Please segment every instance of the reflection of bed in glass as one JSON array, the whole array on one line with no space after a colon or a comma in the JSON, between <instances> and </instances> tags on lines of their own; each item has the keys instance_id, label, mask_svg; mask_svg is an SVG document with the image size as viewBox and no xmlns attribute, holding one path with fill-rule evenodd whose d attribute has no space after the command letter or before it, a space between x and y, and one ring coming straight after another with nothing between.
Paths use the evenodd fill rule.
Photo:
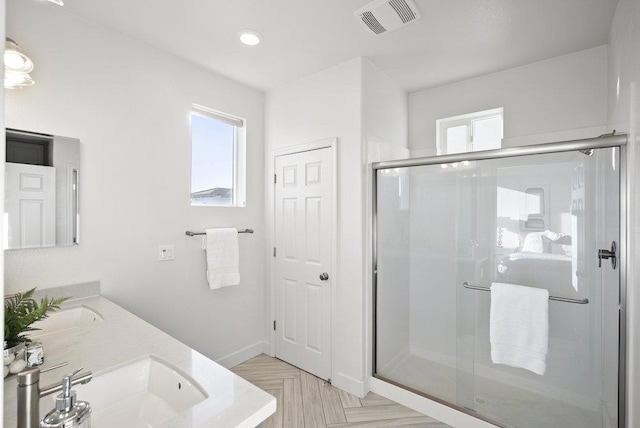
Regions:
<instances>
[{"instance_id":1,"label":"reflection of bed in glass","mask_svg":"<svg viewBox=\"0 0 640 428\"><path fill-rule=\"evenodd\" d=\"M548 231L543 232L532 232L527 234L520 250L505 256L497 262L496 271L496 281L536 287L541 287L558 290L565 290L569 293L572 289L572 249L570 236Z\"/></svg>"}]
</instances>

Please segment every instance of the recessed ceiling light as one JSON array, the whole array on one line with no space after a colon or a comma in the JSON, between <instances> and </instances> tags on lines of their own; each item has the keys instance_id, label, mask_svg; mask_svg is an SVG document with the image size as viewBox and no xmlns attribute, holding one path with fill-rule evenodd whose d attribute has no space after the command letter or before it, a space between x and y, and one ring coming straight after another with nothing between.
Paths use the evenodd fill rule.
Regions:
<instances>
[{"instance_id":1,"label":"recessed ceiling light","mask_svg":"<svg viewBox=\"0 0 640 428\"><path fill-rule=\"evenodd\" d=\"M248 46L254 46L259 44L261 39L260 34L254 31L250 30L243 30L238 33L240 41L244 44Z\"/></svg>"}]
</instances>

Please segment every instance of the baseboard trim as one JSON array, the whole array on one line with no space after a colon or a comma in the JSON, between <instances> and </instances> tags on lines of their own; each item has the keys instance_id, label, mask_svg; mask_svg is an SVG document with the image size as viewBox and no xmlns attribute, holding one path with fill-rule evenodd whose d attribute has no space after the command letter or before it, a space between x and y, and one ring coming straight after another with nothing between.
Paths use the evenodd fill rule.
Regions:
<instances>
[{"instance_id":1,"label":"baseboard trim","mask_svg":"<svg viewBox=\"0 0 640 428\"><path fill-rule=\"evenodd\" d=\"M336 387L350 393L351 394L361 398L365 397L369 390L368 384L365 381L356 379L352 377L342 373L337 373L334 380L332 378L332 384Z\"/></svg>"},{"instance_id":2,"label":"baseboard trim","mask_svg":"<svg viewBox=\"0 0 640 428\"><path fill-rule=\"evenodd\" d=\"M241 349L228 355L215 360L217 363L228 369L248 360L263 353L264 342L259 342Z\"/></svg>"},{"instance_id":3,"label":"baseboard trim","mask_svg":"<svg viewBox=\"0 0 640 428\"><path fill-rule=\"evenodd\" d=\"M370 382L372 392L394 401L404 406L429 416L454 427L475 428L497 428L496 426L431 400L378 379L372 378Z\"/></svg>"},{"instance_id":4,"label":"baseboard trim","mask_svg":"<svg viewBox=\"0 0 640 428\"><path fill-rule=\"evenodd\" d=\"M272 354L271 345L271 343L267 341L263 341L262 344L262 353L269 356L274 357L276 356Z\"/></svg>"}]
</instances>

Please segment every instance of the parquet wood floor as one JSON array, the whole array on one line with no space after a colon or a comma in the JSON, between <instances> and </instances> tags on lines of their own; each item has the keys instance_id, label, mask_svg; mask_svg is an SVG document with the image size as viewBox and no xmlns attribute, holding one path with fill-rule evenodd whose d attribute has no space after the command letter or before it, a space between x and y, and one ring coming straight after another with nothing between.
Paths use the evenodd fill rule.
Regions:
<instances>
[{"instance_id":1,"label":"parquet wood floor","mask_svg":"<svg viewBox=\"0 0 640 428\"><path fill-rule=\"evenodd\" d=\"M361 399L327 384L322 380L285 362L263 354L234 367L232 371L274 396L277 400L277 411L263 423L263 428L292 428L390 427L399 426L409 428L417 427L428 428L444 428L450 426L373 393L369 393L366 397Z\"/></svg>"}]
</instances>

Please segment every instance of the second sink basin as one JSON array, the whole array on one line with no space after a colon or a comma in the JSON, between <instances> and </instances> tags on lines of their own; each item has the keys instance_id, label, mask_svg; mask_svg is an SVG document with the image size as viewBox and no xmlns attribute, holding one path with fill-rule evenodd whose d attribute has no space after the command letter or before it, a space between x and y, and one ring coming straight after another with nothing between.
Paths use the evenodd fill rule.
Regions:
<instances>
[{"instance_id":1,"label":"second sink basin","mask_svg":"<svg viewBox=\"0 0 640 428\"><path fill-rule=\"evenodd\" d=\"M85 305L66 308L50 313L46 319L34 323L32 327L40 329L30 333L29 337L37 337L69 329L92 325L104 320L101 314Z\"/></svg>"}]
</instances>

